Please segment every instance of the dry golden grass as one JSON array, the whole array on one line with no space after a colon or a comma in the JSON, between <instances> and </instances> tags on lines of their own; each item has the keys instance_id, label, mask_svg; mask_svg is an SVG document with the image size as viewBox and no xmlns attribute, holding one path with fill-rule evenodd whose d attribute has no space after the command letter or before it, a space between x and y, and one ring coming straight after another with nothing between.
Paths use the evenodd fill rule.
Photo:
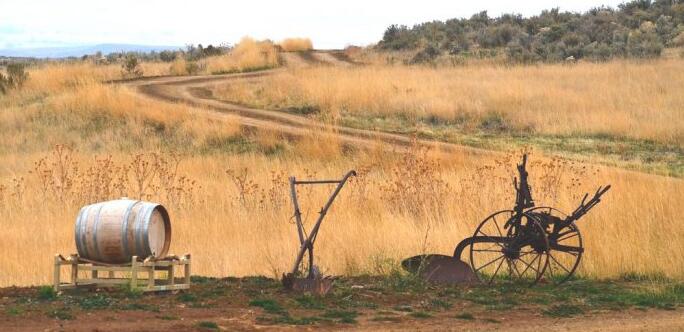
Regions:
<instances>
[{"instance_id":1,"label":"dry golden grass","mask_svg":"<svg viewBox=\"0 0 684 332\"><path fill-rule=\"evenodd\" d=\"M422 252L427 237L427 252L449 254L459 240L470 235L477 223L491 212L511 207L514 197L510 182L512 159L501 163L464 156L435 163L434 159L417 153L407 158L385 153L382 158L370 153L324 161L296 156L276 158L252 154L234 156L222 155L188 156L180 163L179 174L197 182L182 204L171 201L163 189L144 197L170 206L173 225L172 253L192 252L195 261L194 274L215 276L238 276L260 274L277 276L291 265L297 246L295 227L289 222L292 213L287 192L287 176L325 178L338 177L352 167L360 171L360 177L352 181L343 191L322 228L317 244L319 262L326 273L338 274L377 273L391 262ZM676 278L684 278L684 256L677 254L684 250L683 231L677 203L684 199L683 181L656 176L605 169L585 173L579 166L556 164L550 167L546 159L534 158L531 169L533 190L539 204L552 204L567 211L575 206L581 193L600 184L611 183L614 188L602 203L580 222L587 249L580 273L589 277L616 277L624 273L662 274ZM26 169L16 169L16 174L25 178L17 197L10 181L3 181L6 187L0 215L5 233L0 260L5 269L0 285L49 283L51 254L74 252L73 235L74 219L80 205L91 201L79 201L84 190L75 185L63 204L49 189L45 195L36 174L28 174ZM303 212L309 226L331 188L319 188L302 194ZM96 181L83 170L95 164L93 157L86 154L75 154L79 167L78 179ZM253 183L241 191L226 170ZM118 154L113 157L114 167L132 163L132 157ZM566 167L561 179L550 181L548 175L559 167ZM136 197L134 181L129 179L126 196ZM587 181L577 185L569 185L576 175ZM122 192L112 192L107 198L117 198ZM8 158L30 158L25 155L15 155ZM111 178L119 178L113 170Z\"/></svg>"},{"instance_id":2,"label":"dry golden grass","mask_svg":"<svg viewBox=\"0 0 684 332\"><path fill-rule=\"evenodd\" d=\"M249 37L243 37L237 45L233 48L229 54L221 56L210 57L201 61L201 64L206 67L207 73L215 73L241 71L252 70L264 68L276 67L279 63L278 52L275 46L272 42L267 40L259 41L253 39Z\"/></svg>"},{"instance_id":3,"label":"dry golden grass","mask_svg":"<svg viewBox=\"0 0 684 332\"><path fill-rule=\"evenodd\" d=\"M312 41L308 38L287 38L278 43L282 50L286 52L305 51L312 50L313 46Z\"/></svg>"},{"instance_id":4,"label":"dry golden grass","mask_svg":"<svg viewBox=\"0 0 684 332\"><path fill-rule=\"evenodd\" d=\"M352 68L322 67L295 69L265 78L263 83L231 83L217 89L217 95L225 99L273 108L311 106L318 106L324 114L344 113L352 116L371 117L395 117L399 115L413 119L434 119L453 122L473 131L484 123L494 120L511 129L553 135L604 135L653 140L658 142L681 145L684 140L684 75L680 75L684 60L665 60L640 63L620 61L600 64L592 63L505 67L501 66L473 66L445 68L367 66Z\"/></svg>"},{"instance_id":5,"label":"dry golden grass","mask_svg":"<svg viewBox=\"0 0 684 332\"><path fill-rule=\"evenodd\" d=\"M73 226L80 205L125 195L161 202L170 208L173 228L172 253L193 253L193 274L213 276L278 275L291 265L298 245L288 194L287 176L295 175L300 178L334 178L353 168L361 174L341 192L322 228L317 243L318 261L326 274L381 273L389 263L424 251L449 254L460 240L472 233L477 223L493 211L512 207L514 197L510 179L517 156L490 157L411 150L408 154L392 153L382 149L354 152L345 151L337 139L328 133L314 133L309 139L291 143L273 133L257 133L257 138L243 144L239 122L228 118L205 119L201 110L139 98L124 87L97 83L116 73L94 73L79 67L32 73L26 90L0 98L0 225L3 229L0 286L50 283L53 253L74 253ZM616 277L624 273L659 274L684 279L684 230L679 203L684 201L683 180L548 159L534 154L530 170L536 203L553 205L567 211L575 207L581 194L607 182L614 186L602 203L580 222L587 250L579 274L591 277ZM151 189L141 193L134 178L124 169L142 158L155 161L164 176L153 179ZM331 187L302 192L301 201L306 222L310 226ZM51 150L58 143L74 147L71 162L60 168ZM269 152L282 145L281 153L266 155L255 149L240 154L226 153L233 145L263 144ZM662 98L670 100L675 93L667 89ZM252 183L242 187L237 177ZM625 71L646 70L625 66ZM511 71L542 69L526 68Z\"/></svg>"}]
</instances>

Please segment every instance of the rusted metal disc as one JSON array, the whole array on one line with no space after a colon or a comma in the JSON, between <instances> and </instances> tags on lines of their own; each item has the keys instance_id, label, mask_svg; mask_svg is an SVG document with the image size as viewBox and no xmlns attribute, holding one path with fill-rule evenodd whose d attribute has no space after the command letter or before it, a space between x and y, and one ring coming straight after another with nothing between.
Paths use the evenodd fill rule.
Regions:
<instances>
[{"instance_id":1,"label":"rusted metal disc","mask_svg":"<svg viewBox=\"0 0 684 332\"><path fill-rule=\"evenodd\" d=\"M474 283L479 281L468 264L451 256L435 254L430 255L420 255L409 258L402 261L402 267L406 270L412 273L417 273L428 282L433 284L450 285Z\"/></svg>"}]
</instances>

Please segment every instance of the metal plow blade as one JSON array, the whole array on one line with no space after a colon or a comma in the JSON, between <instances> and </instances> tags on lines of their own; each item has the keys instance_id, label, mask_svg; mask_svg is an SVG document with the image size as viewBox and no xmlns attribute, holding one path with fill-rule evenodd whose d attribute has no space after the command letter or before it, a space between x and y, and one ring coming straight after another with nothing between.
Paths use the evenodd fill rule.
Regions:
<instances>
[{"instance_id":1,"label":"metal plow blade","mask_svg":"<svg viewBox=\"0 0 684 332\"><path fill-rule=\"evenodd\" d=\"M283 275L282 283L285 289L298 292L314 294L320 296L324 296L332 289L334 278L329 276L323 277L317 276L313 278L296 278L291 274Z\"/></svg>"},{"instance_id":2,"label":"metal plow blade","mask_svg":"<svg viewBox=\"0 0 684 332\"><path fill-rule=\"evenodd\" d=\"M478 282L478 278L472 270L470 266L462 261L451 256L433 254L429 255L420 255L409 258L402 261L402 266L406 271L417 274L429 283L443 285L472 284Z\"/></svg>"}]
</instances>

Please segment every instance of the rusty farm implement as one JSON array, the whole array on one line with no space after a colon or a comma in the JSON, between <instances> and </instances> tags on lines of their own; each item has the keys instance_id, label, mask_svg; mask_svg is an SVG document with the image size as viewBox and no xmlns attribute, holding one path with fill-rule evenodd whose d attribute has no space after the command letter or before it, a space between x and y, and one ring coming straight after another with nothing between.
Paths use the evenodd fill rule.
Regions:
<instances>
[{"instance_id":1,"label":"rusty farm implement","mask_svg":"<svg viewBox=\"0 0 684 332\"><path fill-rule=\"evenodd\" d=\"M418 273L429 282L438 283L458 283L478 281L486 284L506 280L533 285L542 280L559 284L571 278L579 266L584 250L581 234L576 222L600 202L603 195L610 189L610 185L599 188L591 198L586 194L577 208L567 216L554 207L536 206L528 183L527 156L523 155L521 164L516 166L520 177L514 180L516 195L515 206L510 210L504 210L493 213L481 222L472 236L463 240L456 246L453 256L439 255L422 255L409 258L402 263L405 269ZM461 260L467 248L468 264Z\"/></svg>"},{"instance_id":2,"label":"rusty farm implement","mask_svg":"<svg viewBox=\"0 0 684 332\"><path fill-rule=\"evenodd\" d=\"M294 177L289 177L291 196L294 209L294 217L300 243L300 247L293 266L290 273L283 275L282 282L285 288L291 290L309 292L321 295L325 294L331 289L333 280L332 278L321 275L319 268L314 264L314 244L321 226L322 222L335 199L347 181L352 176L356 176L356 172L352 170L339 180L298 180ZM297 194L297 185L319 185L321 184L336 184L336 187L325 204L321 209L318 217L308 235L304 227ZM300 268L304 258L308 252L308 263L307 268L303 273Z\"/></svg>"}]
</instances>

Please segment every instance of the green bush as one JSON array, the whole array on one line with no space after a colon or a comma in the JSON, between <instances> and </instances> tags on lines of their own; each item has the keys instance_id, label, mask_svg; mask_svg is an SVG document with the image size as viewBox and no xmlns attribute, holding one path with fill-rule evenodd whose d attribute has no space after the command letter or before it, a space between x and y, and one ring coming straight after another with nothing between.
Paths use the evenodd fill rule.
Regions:
<instances>
[{"instance_id":1,"label":"green bush","mask_svg":"<svg viewBox=\"0 0 684 332\"><path fill-rule=\"evenodd\" d=\"M52 286L41 286L38 291L38 298L41 300L51 301L57 298L57 293Z\"/></svg>"}]
</instances>

